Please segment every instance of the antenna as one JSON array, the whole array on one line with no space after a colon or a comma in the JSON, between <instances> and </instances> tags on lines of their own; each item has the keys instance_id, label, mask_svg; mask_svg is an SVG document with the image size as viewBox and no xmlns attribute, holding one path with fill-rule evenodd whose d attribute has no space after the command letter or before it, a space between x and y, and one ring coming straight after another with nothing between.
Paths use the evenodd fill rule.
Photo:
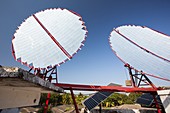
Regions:
<instances>
[{"instance_id":1,"label":"antenna","mask_svg":"<svg viewBox=\"0 0 170 113\"><path fill-rule=\"evenodd\" d=\"M169 77L170 73L170 52L169 54L170 48L170 37L162 33L152 29L146 27L130 25L126 25L113 29L113 30L110 35L109 41L112 49L116 55L125 65L129 70L130 76L131 74L131 79L133 83L133 86L136 87L142 82L140 81L146 82L147 80L147 84L149 84L153 87L155 87L148 78L147 76L151 76L160 79L168 81L170 81ZM140 80L138 85L134 82L137 81L133 79L133 77L138 78L136 79ZM142 79L142 77L145 78L145 80ZM141 77L137 77L140 75Z\"/></svg>"}]
</instances>

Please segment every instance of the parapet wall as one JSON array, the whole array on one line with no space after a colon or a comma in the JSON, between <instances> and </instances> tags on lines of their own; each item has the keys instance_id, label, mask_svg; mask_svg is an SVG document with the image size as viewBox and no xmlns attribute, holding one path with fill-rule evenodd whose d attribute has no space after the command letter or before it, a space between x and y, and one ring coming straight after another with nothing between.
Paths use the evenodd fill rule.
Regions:
<instances>
[{"instance_id":1,"label":"parapet wall","mask_svg":"<svg viewBox=\"0 0 170 113\"><path fill-rule=\"evenodd\" d=\"M48 81L46 81L39 77L34 75L35 74L30 73L27 71L17 67L7 67L1 66L0 69L0 79L16 78L27 81L34 84L39 85L41 87L42 85L42 88L46 88L53 91L59 92L63 92L65 91L61 88L56 86ZM22 85L21 83L20 85Z\"/></svg>"},{"instance_id":2,"label":"parapet wall","mask_svg":"<svg viewBox=\"0 0 170 113\"><path fill-rule=\"evenodd\" d=\"M57 92L59 93L65 91L61 88L56 86L48 81L46 81L39 77L20 68L14 67L8 67L0 66L0 109L13 108L29 106L34 106L39 104L40 96L41 98L41 93L46 93Z\"/></svg>"}]
</instances>

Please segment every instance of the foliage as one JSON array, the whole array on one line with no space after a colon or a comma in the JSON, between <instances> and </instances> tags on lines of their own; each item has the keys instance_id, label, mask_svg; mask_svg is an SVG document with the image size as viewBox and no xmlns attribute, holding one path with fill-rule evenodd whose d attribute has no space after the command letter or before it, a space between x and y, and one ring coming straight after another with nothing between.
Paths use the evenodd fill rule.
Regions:
<instances>
[{"instance_id":1,"label":"foliage","mask_svg":"<svg viewBox=\"0 0 170 113\"><path fill-rule=\"evenodd\" d=\"M113 93L110 97L105 100L102 105L104 107L110 107L117 106L125 104L134 104L136 99L140 96L142 95L139 93L131 93L127 96L126 94L118 93Z\"/></svg>"},{"instance_id":2,"label":"foliage","mask_svg":"<svg viewBox=\"0 0 170 113\"><path fill-rule=\"evenodd\" d=\"M125 94L113 93L112 95L103 102L103 106L106 107L111 107L121 105L125 102L123 101L125 97L126 98L124 95Z\"/></svg>"},{"instance_id":3,"label":"foliage","mask_svg":"<svg viewBox=\"0 0 170 113\"><path fill-rule=\"evenodd\" d=\"M141 93L130 93L128 97L129 97L131 101L132 102L128 104L133 104L137 98L141 96Z\"/></svg>"},{"instance_id":4,"label":"foliage","mask_svg":"<svg viewBox=\"0 0 170 113\"><path fill-rule=\"evenodd\" d=\"M68 104L66 105L71 104L73 103L71 95L72 94L66 93L62 95L62 104Z\"/></svg>"},{"instance_id":5,"label":"foliage","mask_svg":"<svg viewBox=\"0 0 170 113\"><path fill-rule=\"evenodd\" d=\"M124 104L134 104L136 99L140 96L141 96L141 93L131 93L128 95L127 95L123 93L113 93L110 97L105 100L102 104L103 107L109 107L118 106ZM50 98L49 103L53 108L53 106L62 105L68 105L73 104L73 102L72 97L70 93L62 93L64 94L53 93ZM77 94L79 95L75 95L75 98L78 105L82 105L82 101L86 99L89 96L86 96L81 93ZM43 106L45 105L45 101L46 101L47 94L42 94L41 97L40 101L40 105Z\"/></svg>"},{"instance_id":6,"label":"foliage","mask_svg":"<svg viewBox=\"0 0 170 113\"><path fill-rule=\"evenodd\" d=\"M60 94L56 94L54 93L52 94L51 94L50 98L49 103L54 106L59 105L63 104L62 103L62 96Z\"/></svg>"},{"instance_id":7,"label":"foliage","mask_svg":"<svg viewBox=\"0 0 170 113\"><path fill-rule=\"evenodd\" d=\"M47 95L46 93L42 93L41 96L39 104L41 106L45 105L45 103Z\"/></svg>"},{"instance_id":8,"label":"foliage","mask_svg":"<svg viewBox=\"0 0 170 113\"><path fill-rule=\"evenodd\" d=\"M62 102L62 95L61 95L57 93L52 93L50 97L49 104L51 104L53 106L64 104ZM40 103L38 104L42 105L40 106L45 105L46 100L47 96L46 92L45 94L44 92L42 95L41 93Z\"/></svg>"},{"instance_id":9,"label":"foliage","mask_svg":"<svg viewBox=\"0 0 170 113\"><path fill-rule=\"evenodd\" d=\"M56 94L58 93L52 93L50 97L49 104L51 104L53 106L61 105L66 104L64 105L68 104L67 105L73 104L73 102L72 97L70 93ZM75 98L78 105L81 105L83 100L84 100L88 97L80 93L77 95L75 95ZM41 94L40 103L41 106L45 105L46 97L47 99L47 94Z\"/></svg>"},{"instance_id":10,"label":"foliage","mask_svg":"<svg viewBox=\"0 0 170 113\"><path fill-rule=\"evenodd\" d=\"M78 105L82 105L82 101L86 99L88 96L86 96L81 93L79 93L76 97L76 101Z\"/></svg>"}]
</instances>

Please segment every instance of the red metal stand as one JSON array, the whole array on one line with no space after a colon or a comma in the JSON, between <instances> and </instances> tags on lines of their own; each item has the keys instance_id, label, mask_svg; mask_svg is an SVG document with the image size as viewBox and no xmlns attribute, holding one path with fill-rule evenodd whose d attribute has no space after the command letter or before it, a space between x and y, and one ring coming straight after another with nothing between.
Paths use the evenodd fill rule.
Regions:
<instances>
[{"instance_id":1,"label":"red metal stand","mask_svg":"<svg viewBox=\"0 0 170 113\"><path fill-rule=\"evenodd\" d=\"M34 69L34 73L35 75L40 77L41 78L50 82L57 83L58 83L57 74L57 67L55 66L53 67L49 67L46 69L40 69L38 68ZM47 97L44 109L44 113L47 113L49 101L51 94L49 93L48 92ZM29 70L29 71L30 72L32 69Z\"/></svg>"},{"instance_id":2,"label":"red metal stand","mask_svg":"<svg viewBox=\"0 0 170 113\"><path fill-rule=\"evenodd\" d=\"M132 84L133 87L138 87L143 86L141 87L146 86L150 86L154 89L158 89L157 88L150 80L142 71L140 72L137 71L132 69L129 64L125 64L125 67L127 67L129 72L130 77Z\"/></svg>"},{"instance_id":3,"label":"red metal stand","mask_svg":"<svg viewBox=\"0 0 170 113\"><path fill-rule=\"evenodd\" d=\"M51 94L49 93L48 92L47 97L44 109L44 113L47 113L48 107L49 102Z\"/></svg>"},{"instance_id":4,"label":"red metal stand","mask_svg":"<svg viewBox=\"0 0 170 113\"><path fill-rule=\"evenodd\" d=\"M104 86L90 85L74 84L68 84L60 83L56 83L55 85L64 89L65 90L70 90L71 87L72 89L72 90L87 91L106 91L121 92L136 92L151 93L156 93L157 89L153 89L152 87L142 88L134 88L130 87L114 86Z\"/></svg>"},{"instance_id":5,"label":"red metal stand","mask_svg":"<svg viewBox=\"0 0 170 113\"><path fill-rule=\"evenodd\" d=\"M125 67L127 67L129 71L129 73L133 87L137 88L136 87L144 86L148 86L148 85L152 87L152 88L157 90L157 87L152 83L148 77L144 74L143 73L142 71L140 72L135 71L135 73L131 72L133 71L130 65L129 64L125 64ZM154 101L156 105L157 111L159 113L161 113L161 110L159 106L158 102L156 98L157 92L153 93L150 93L153 95ZM144 84L142 84L143 81Z\"/></svg>"},{"instance_id":6,"label":"red metal stand","mask_svg":"<svg viewBox=\"0 0 170 113\"><path fill-rule=\"evenodd\" d=\"M47 81L52 82L55 84L58 84L57 71L57 67L56 66L52 68L50 67L49 67L46 69L36 69L34 70L34 74L40 77L45 80L49 80ZM76 112L76 113L80 113L79 112L76 101L74 95L72 88L70 86L69 90L70 89L71 94L74 104ZM44 113L47 113L49 100L50 98L50 93L48 93L45 106L44 109Z\"/></svg>"},{"instance_id":7,"label":"red metal stand","mask_svg":"<svg viewBox=\"0 0 170 113\"><path fill-rule=\"evenodd\" d=\"M76 112L77 113L79 113L78 107L77 105L73 91L73 90L94 91L108 91L125 92L136 92L151 93L153 95L155 103L157 108L157 112L160 113L161 113L161 110L157 101L156 97L158 88L152 83L146 75L141 72L143 71L139 72L135 71L131 68L129 64L126 64L125 67L127 67L129 71L129 74L131 79L132 85L134 87L130 87L114 86L99 86L91 85L73 84L68 84L58 83L57 74L57 67L49 68L43 70L39 70L39 69L34 70L34 73L38 76L42 77L45 80L49 80L47 81L52 82L57 86L63 88L65 90L70 90L71 94L74 104ZM47 112L50 95L49 93L47 96L46 105L44 109L44 113L46 113ZM151 86L149 87L144 87L142 86ZM141 86L143 87L140 87Z\"/></svg>"},{"instance_id":8,"label":"red metal stand","mask_svg":"<svg viewBox=\"0 0 170 113\"><path fill-rule=\"evenodd\" d=\"M77 113L79 113L78 107L76 102L74 94L72 88L70 88L70 90L73 101L76 112Z\"/></svg>"},{"instance_id":9,"label":"red metal stand","mask_svg":"<svg viewBox=\"0 0 170 113\"><path fill-rule=\"evenodd\" d=\"M154 101L156 106L157 110L158 113L162 113L160 107L156 98L156 95L158 94L153 94Z\"/></svg>"},{"instance_id":10,"label":"red metal stand","mask_svg":"<svg viewBox=\"0 0 170 113\"><path fill-rule=\"evenodd\" d=\"M57 67L56 66L52 68L50 68L47 70L46 70L45 74L45 78L43 79L47 80L46 79L50 82L58 83L57 74ZM48 93L46 101L46 105L44 109L44 113L47 113L48 107L48 102L50 98L50 93ZM49 74L48 78L47 75L47 74ZM53 80L54 80L54 81L53 82Z\"/></svg>"}]
</instances>

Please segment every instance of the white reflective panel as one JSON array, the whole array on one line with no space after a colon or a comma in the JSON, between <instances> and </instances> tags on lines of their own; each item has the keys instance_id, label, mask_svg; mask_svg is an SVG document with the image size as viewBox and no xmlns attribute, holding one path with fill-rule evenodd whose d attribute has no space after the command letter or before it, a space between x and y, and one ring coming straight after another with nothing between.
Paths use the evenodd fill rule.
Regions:
<instances>
[{"instance_id":1,"label":"white reflective panel","mask_svg":"<svg viewBox=\"0 0 170 113\"><path fill-rule=\"evenodd\" d=\"M148 28L144 27L145 28L138 26L123 26L117 28L111 32L110 41L111 48L115 51L116 55L125 63L127 63L129 64L136 69L140 71L142 70L144 72L148 74L152 74L154 75L163 77L168 78L170 77L170 62L168 61L166 61L161 58L156 56L156 55L160 56L164 58L169 58L168 51L170 46L169 44L170 42L169 37L156 32ZM149 52L145 50L149 50L150 52ZM154 53L154 54L149 53L151 52ZM134 43L131 42L133 41ZM146 49L141 49L144 48Z\"/></svg>"},{"instance_id":2,"label":"white reflective panel","mask_svg":"<svg viewBox=\"0 0 170 113\"><path fill-rule=\"evenodd\" d=\"M14 39L12 41L13 46L14 50L16 59L21 59L22 62L27 62L27 65L32 64L34 68L46 68L47 66L51 66L58 65L64 62L68 59L70 59L68 55L63 52L65 51L72 57L80 48L82 44L86 37L87 30L82 28L85 27L82 22L81 17L65 9L61 9L57 8L59 9L47 9L47 10L36 13L35 16L31 16L25 20L26 21L22 23L19 28L14 35ZM55 39L59 44L60 45L57 45L54 40ZM35 19L37 18L41 23L41 24ZM52 39L50 35L54 37L53 41ZM47 34L46 29L50 34ZM44 29L43 26L46 28Z\"/></svg>"},{"instance_id":3,"label":"white reflective panel","mask_svg":"<svg viewBox=\"0 0 170 113\"><path fill-rule=\"evenodd\" d=\"M149 28L145 27L138 26L134 26L128 25L130 26L122 26L115 29L118 31L122 34L129 39L134 42L141 47L145 48L147 50L154 53L155 54L165 59L170 60L170 37L166 35L160 33Z\"/></svg>"}]
</instances>

